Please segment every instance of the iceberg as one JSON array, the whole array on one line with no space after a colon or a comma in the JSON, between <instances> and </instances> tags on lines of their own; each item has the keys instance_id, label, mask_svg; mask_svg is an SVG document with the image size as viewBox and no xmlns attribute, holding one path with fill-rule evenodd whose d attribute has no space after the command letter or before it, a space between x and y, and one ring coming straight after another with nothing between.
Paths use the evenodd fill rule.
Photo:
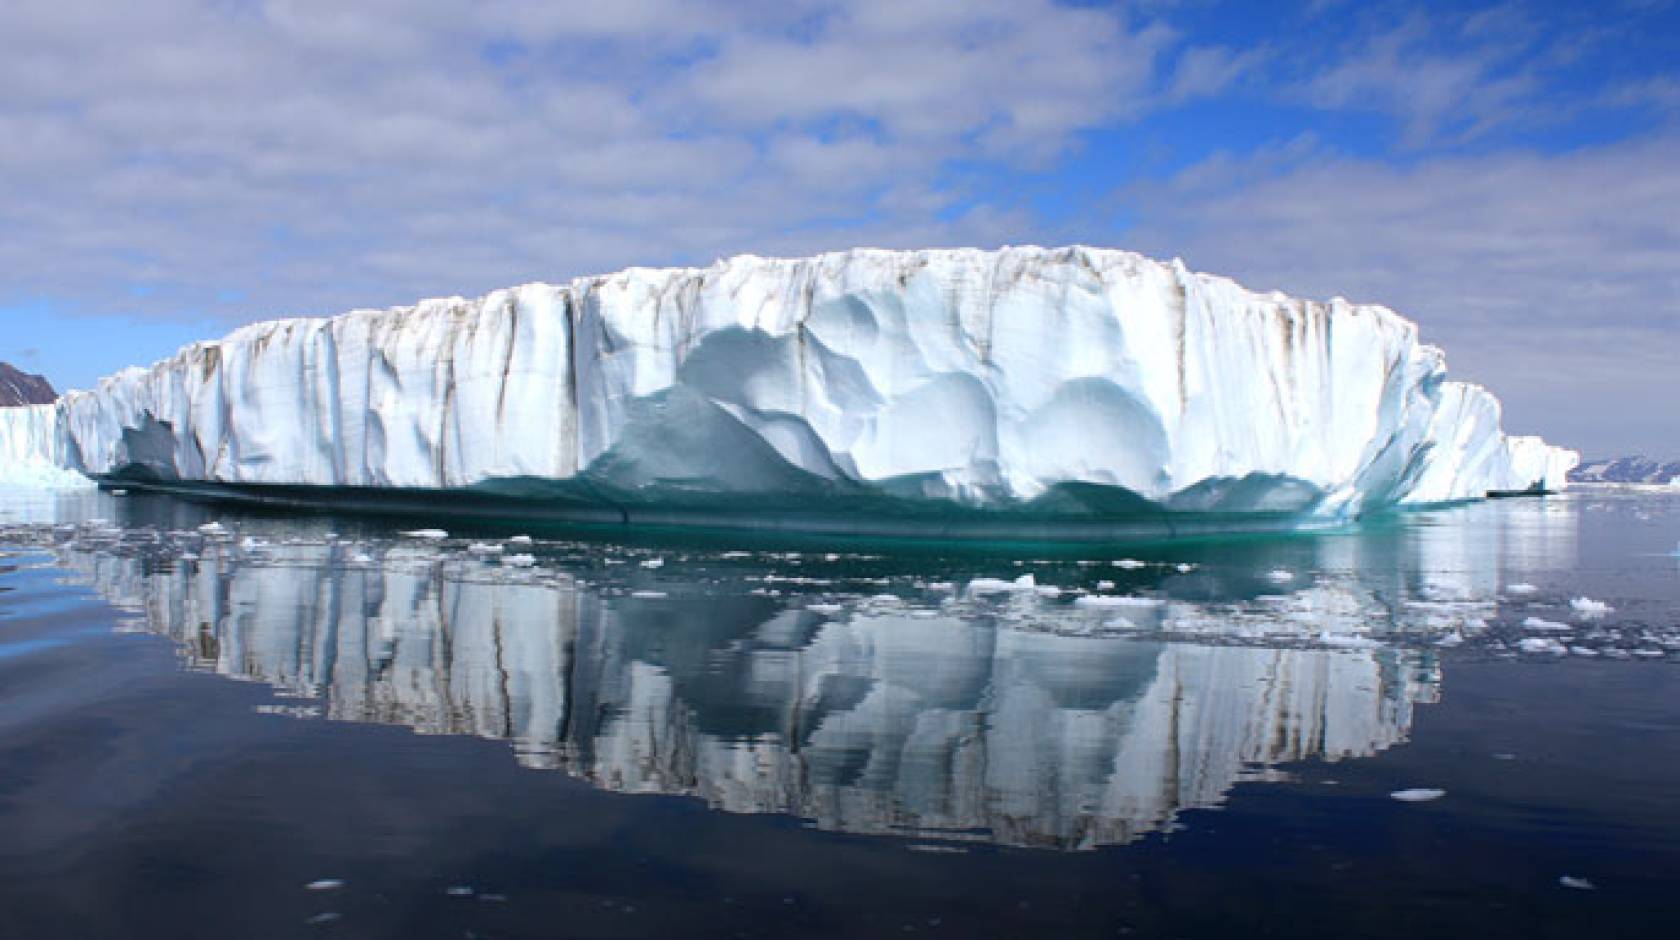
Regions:
<instances>
[{"instance_id":1,"label":"iceberg","mask_svg":"<svg viewBox=\"0 0 1680 940\"><path fill-rule=\"evenodd\" d=\"M53 404L0 407L0 487L35 489L71 489L91 487L92 483L87 476L68 468L68 461L62 449L63 438L60 432L61 414Z\"/></svg>"},{"instance_id":2,"label":"iceberg","mask_svg":"<svg viewBox=\"0 0 1680 940\"><path fill-rule=\"evenodd\" d=\"M641 269L374 311L255 324L61 398L43 460L90 476L299 498L318 490L518 498L587 520L709 523L751 516L760 525L869 532L876 522L927 532L927 526L1094 527L1140 518L1170 529L1197 520L1271 520L1290 525L1346 520L1378 508L1479 498L1492 489L1563 486L1576 453L1501 432L1498 400L1480 387L1447 381L1442 351L1419 341L1416 325L1383 307L1252 292L1231 281L1115 249L1027 247L996 250L846 251L797 260L739 256L703 269Z\"/></svg>"}]
</instances>

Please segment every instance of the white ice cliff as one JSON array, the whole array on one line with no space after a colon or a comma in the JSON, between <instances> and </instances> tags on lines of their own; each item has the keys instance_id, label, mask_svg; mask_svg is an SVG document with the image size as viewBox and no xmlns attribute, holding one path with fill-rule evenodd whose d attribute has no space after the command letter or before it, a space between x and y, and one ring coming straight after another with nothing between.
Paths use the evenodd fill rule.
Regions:
<instances>
[{"instance_id":1,"label":"white ice cliff","mask_svg":"<svg viewBox=\"0 0 1680 940\"><path fill-rule=\"evenodd\" d=\"M85 475L68 468L69 461L63 451L64 437L60 432L61 412L53 405L27 405L0 408L0 487L24 487L34 489L78 488L91 486L91 482Z\"/></svg>"},{"instance_id":2,"label":"white ice cliff","mask_svg":"<svg viewBox=\"0 0 1680 940\"><path fill-rule=\"evenodd\" d=\"M1500 431L1498 402L1481 388L1446 381L1442 352L1419 342L1416 325L1382 307L1255 293L1229 281L1123 251L1081 248L905 251L858 250L793 261L741 256L704 269L643 269L376 311L257 324L65 396L56 407L58 462L86 473L227 484L404 489L469 488L543 496L553 502L622 508L895 511L911 505L1094 519L1140 511L1280 512L1332 519L1378 506L1480 497L1488 490L1562 484L1576 454Z\"/></svg>"}]
</instances>

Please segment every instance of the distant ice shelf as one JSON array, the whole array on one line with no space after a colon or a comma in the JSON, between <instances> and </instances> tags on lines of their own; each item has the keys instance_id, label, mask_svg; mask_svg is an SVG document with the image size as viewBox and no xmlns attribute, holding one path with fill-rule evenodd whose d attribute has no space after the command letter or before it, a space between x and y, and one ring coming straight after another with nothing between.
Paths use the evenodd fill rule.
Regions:
<instances>
[{"instance_id":1,"label":"distant ice shelf","mask_svg":"<svg viewBox=\"0 0 1680 940\"><path fill-rule=\"evenodd\" d=\"M321 487L367 494L445 490L528 500L625 519L785 518L792 527L941 515L1055 527L1140 517L1341 520L1375 508L1476 498L1493 489L1560 488L1578 456L1534 438L1504 435L1497 399L1479 387L1446 380L1443 353L1418 341L1417 326L1385 308L1252 292L1230 281L1122 251L1075 247L905 251L857 250L794 260L739 256L703 269L643 269L328 318L283 320L245 327L220 341L195 344L147 369L129 369L52 405L50 434L31 433L36 462L100 477L299 493Z\"/></svg>"}]
</instances>

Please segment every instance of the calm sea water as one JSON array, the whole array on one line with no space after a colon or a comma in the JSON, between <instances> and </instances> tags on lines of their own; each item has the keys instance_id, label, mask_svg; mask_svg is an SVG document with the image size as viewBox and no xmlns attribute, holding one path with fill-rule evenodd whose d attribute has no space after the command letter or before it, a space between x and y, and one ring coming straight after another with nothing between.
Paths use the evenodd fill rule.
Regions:
<instances>
[{"instance_id":1,"label":"calm sea water","mask_svg":"<svg viewBox=\"0 0 1680 940\"><path fill-rule=\"evenodd\" d=\"M1674 936L1680 893L1680 493L1587 490L1403 516L1346 533L1065 551L575 538L508 525L404 536L412 521L250 515L156 496L0 494L0 937L1029 936Z\"/></svg>"}]
</instances>

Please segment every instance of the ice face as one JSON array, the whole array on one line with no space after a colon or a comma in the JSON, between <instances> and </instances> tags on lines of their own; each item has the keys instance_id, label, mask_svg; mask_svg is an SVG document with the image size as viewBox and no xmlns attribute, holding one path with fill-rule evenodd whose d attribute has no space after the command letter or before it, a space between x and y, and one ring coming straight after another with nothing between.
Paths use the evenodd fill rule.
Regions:
<instances>
[{"instance_id":1,"label":"ice face","mask_svg":"<svg viewBox=\"0 0 1680 940\"><path fill-rule=\"evenodd\" d=\"M63 464L96 475L125 474L214 483L401 488L502 488L612 506L880 505L880 501L1098 517L1139 511L1274 512L1333 519L1376 506L1480 497L1490 489L1562 485L1575 454L1500 432L1498 402L1483 389L1445 381L1442 353L1418 342L1416 325L1383 308L1251 292L1230 281L1120 251L1079 248L901 251L858 250L790 261L741 256L704 269L640 270L376 311L258 324L65 397L57 407Z\"/></svg>"},{"instance_id":2,"label":"ice face","mask_svg":"<svg viewBox=\"0 0 1680 940\"><path fill-rule=\"evenodd\" d=\"M24 487L34 489L84 488L93 485L86 476L67 468L59 432L60 414L54 405L28 405L0 408L0 487Z\"/></svg>"}]
</instances>

